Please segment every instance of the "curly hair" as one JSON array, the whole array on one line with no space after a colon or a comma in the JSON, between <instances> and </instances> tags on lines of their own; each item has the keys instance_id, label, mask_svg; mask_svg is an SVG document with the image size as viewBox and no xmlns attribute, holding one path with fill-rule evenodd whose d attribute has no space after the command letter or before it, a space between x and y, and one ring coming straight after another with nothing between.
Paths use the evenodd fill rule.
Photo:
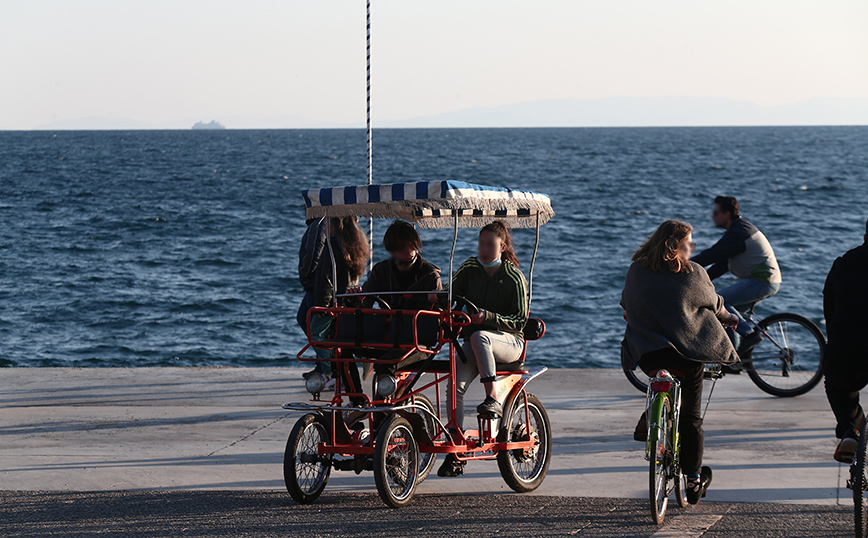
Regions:
<instances>
[{"instance_id":1,"label":"curly hair","mask_svg":"<svg viewBox=\"0 0 868 538\"><path fill-rule=\"evenodd\" d=\"M350 273L350 281L355 282L363 275L370 256L370 248L367 236L358 225L358 217L350 216L351 217L332 218L333 234L340 236L343 259Z\"/></svg>"},{"instance_id":2,"label":"curly hair","mask_svg":"<svg viewBox=\"0 0 868 538\"><path fill-rule=\"evenodd\" d=\"M675 220L667 220L660 225L640 246L632 255L632 260L642 263L643 267L658 271L668 270L675 273L692 271L691 264L683 262L678 253L679 247L686 237L692 233L693 229L689 223Z\"/></svg>"}]
</instances>

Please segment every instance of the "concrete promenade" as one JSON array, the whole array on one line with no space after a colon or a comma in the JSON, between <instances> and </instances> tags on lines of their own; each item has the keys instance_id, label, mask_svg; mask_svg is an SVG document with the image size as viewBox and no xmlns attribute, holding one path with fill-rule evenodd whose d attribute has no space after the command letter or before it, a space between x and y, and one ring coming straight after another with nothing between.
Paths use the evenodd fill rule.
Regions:
<instances>
[{"instance_id":1,"label":"concrete promenade","mask_svg":"<svg viewBox=\"0 0 868 538\"><path fill-rule=\"evenodd\" d=\"M300 413L281 410L282 402L307 400L298 368L173 368L95 369L1 369L0 379L0 490L5 508L35 499L57 498L57 494L30 494L25 492L85 492L88 499L117 502L118 495L173 495L258 496L288 505L282 478L282 455L288 433ZM847 470L830 459L835 446L832 418L821 385L805 396L789 399L774 398L758 390L744 374L718 380L706 419L706 463L714 468L714 484L702 506L739 506L719 503L774 503L811 505L839 525L852 514L852 499L843 484ZM580 499L597 498L595 502L637 511L645 519L648 472L640 444L631 440L632 430L644 404L644 396L629 385L620 370L552 369L528 386L548 408L553 428L553 460L546 482L534 494L500 496L498 503L531 503L534 495L547 505L552 497L571 497L564 506L591 506ZM458 507L478 502L447 494L511 493L501 479L495 462L472 462L464 477L448 479L432 476L417 489L424 505L457 498ZM378 506L372 473L333 472L321 501L326 508L337 501ZM481 389L474 385L467 402L482 400ZM773 510L796 514L805 512L795 506ZM695 515L714 509L695 507ZM672 518L683 511L671 507Z\"/></svg>"}]
</instances>

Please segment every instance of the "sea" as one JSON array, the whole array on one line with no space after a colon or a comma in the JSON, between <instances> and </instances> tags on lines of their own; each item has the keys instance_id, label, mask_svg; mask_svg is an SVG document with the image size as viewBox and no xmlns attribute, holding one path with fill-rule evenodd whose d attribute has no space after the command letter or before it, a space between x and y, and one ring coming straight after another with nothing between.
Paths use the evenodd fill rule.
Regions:
<instances>
[{"instance_id":1,"label":"sea","mask_svg":"<svg viewBox=\"0 0 868 538\"><path fill-rule=\"evenodd\" d=\"M303 292L297 277L298 248L305 224L302 189L361 184L367 180L366 132L359 130L63 131L0 132L0 367L302 366L295 357L306 341L294 318ZM737 196L744 216L765 232L775 251L783 273L782 291L760 305L760 316L785 310L802 314L823 326L822 291L826 273L837 256L862 243L868 211L868 127L711 127L703 128L409 129L373 131L373 179L379 183L450 179L543 192L551 196L556 216L540 229L540 246L534 273L532 315L547 321L546 337L529 344L528 361L553 367L619 367L619 345L624 329L619 299L632 251L665 219L676 218L692 222L697 249L711 246L723 233L710 222L715 195ZM452 230L423 231L423 256L447 271ZM514 231L521 268L527 272L534 243L533 229ZM476 230L460 231L455 265L475 254ZM374 220L375 259L387 257L380 241L389 221ZM734 282L728 275L715 282L721 287Z\"/></svg>"}]
</instances>

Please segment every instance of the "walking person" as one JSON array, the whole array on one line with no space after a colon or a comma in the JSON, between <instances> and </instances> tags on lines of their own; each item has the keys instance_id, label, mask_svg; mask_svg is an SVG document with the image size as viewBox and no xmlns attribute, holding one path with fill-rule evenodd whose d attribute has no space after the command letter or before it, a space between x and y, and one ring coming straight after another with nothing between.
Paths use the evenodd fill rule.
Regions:
<instances>
[{"instance_id":1,"label":"walking person","mask_svg":"<svg viewBox=\"0 0 868 538\"><path fill-rule=\"evenodd\" d=\"M305 233L303 234L299 251L298 276L304 291L303 297L298 310L296 320L303 331L307 334L307 314L312 305L312 301L317 272L323 252L326 250L327 234L326 220L323 216L315 219L308 219Z\"/></svg>"},{"instance_id":2,"label":"walking person","mask_svg":"<svg viewBox=\"0 0 868 538\"><path fill-rule=\"evenodd\" d=\"M834 460L844 463L852 463L858 446L860 433L866 419L860 403L859 392L868 385L868 352L862 339L868 330L868 236L868 220L862 245L852 249L835 260L827 276L823 292L824 298L824 312L828 336L823 365L827 398L836 419L836 436L840 441L834 454Z\"/></svg>"},{"instance_id":3,"label":"walking person","mask_svg":"<svg viewBox=\"0 0 868 538\"><path fill-rule=\"evenodd\" d=\"M624 350L635 358L643 372L652 377L661 369L667 370L681 381L682 406L679 433L681 440L682 469L685 475L688 501L694 505L704 496L712 477L711 468L702 465L704 446L701 405L704 363L732 364L739 360L722 324L735 324L738 318L725 308L723 298L717 294L706 270L689 258L694 247L691 224L670 219L662 223L632 256L632 263L627 273L621 303L627 323ZM647 410L637 426L634 439L647 441Z\"/></svg>"},{"instance_id":4,"label":"walking person","mask_svg":"<svg viewBox=\"0 0 868 538\"><path fill-rule=\"evenodd\" d=\"M348 288L356 283L363 274L369 260L370 250L366 234L359 228L357 217L327 218L327 231L330 235L335 270L333 270L332 255L327 251L323 254L317 268L311 306L326 307L335 305L345 306L344 300L336 300L335 296L346 293ZM310 328L310 339L316 341L326 340L331 331L334 321L331 316L322 315L312 318ZM330 361L324 360L317 363L315 371L327 376L331 371ZM329 349L314 348L318 358L325 359L331 358ZM307 372L306 376L314 372Z\"/></svg>"}]
</instances>

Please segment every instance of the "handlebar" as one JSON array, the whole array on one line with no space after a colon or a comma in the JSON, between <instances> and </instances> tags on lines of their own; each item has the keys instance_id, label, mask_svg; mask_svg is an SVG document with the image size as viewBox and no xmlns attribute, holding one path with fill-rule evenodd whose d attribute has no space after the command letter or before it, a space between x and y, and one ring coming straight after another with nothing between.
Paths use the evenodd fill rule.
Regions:
<instances>
[{"instance_id":1,"label":"handlebar","mask_svg":"<svg viewBox=\"0 0 868 538\"><path fill-rule=\"evenodd\" d=\"M475 315L479 313L479 308L474 304L470 301L463 297L459 296L454 296L453 301L459 308L464 307L470 315Z\"/></svg>"}]
</instances>

